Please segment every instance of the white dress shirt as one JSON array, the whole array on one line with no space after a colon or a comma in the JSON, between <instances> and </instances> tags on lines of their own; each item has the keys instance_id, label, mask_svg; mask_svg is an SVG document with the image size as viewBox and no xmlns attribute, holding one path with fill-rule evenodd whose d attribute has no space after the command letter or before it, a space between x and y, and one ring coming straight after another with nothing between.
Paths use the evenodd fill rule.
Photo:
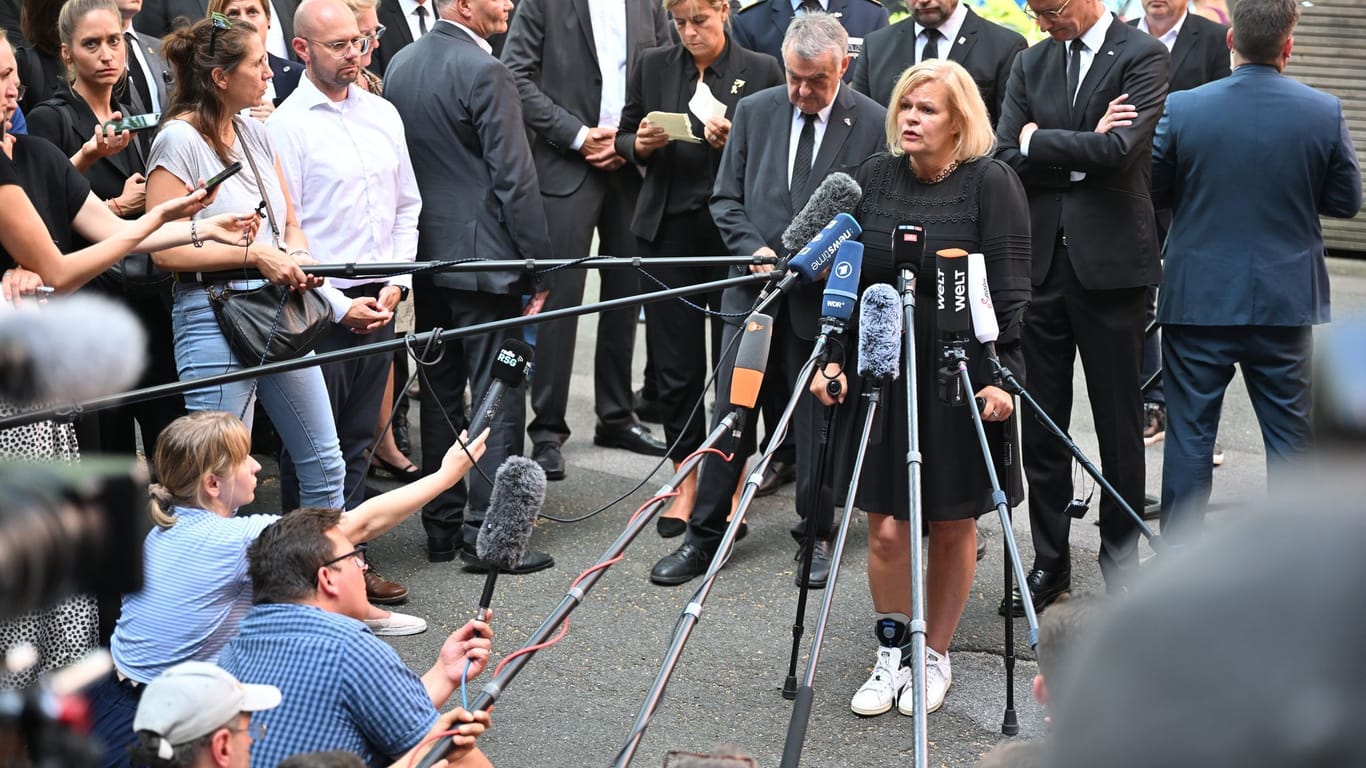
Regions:
<instances>
[{"instance_id":1,"label":"white dress shirt","mask_svg":"<svg viewBox=\"0 0 1366 768\"><path fill-rule=\"evenodd\" d=\"M149 106L149 113L161 113L161 108L156 78L161 76L161 72L155 71L149 64L131 20L124 28L125 42L129 34L133 35L133 42L127 44L129 57L136 58L138 64L146 79L151 102ZM131 64L125 63L129 78L133 77Z\"/></svg>"},{"instance_id":2,"label":"white dress shirt","mask_svg":"<svg viewBox=\"0 0 1366 768\"><path fill-rule=\"evenodd\" d=\"M942 35L937 53L939 59L947 59L951 48L956 42L967 15L967 5L963 2L959 2L953 13L937 28ZM927 38L925 33L928 28L915 22L916 41L915 62L922 61L924 48L927 42Z\"/></svg>"},{"instance_id":3,"label":"white dress shirt","mask_svg":"<svg viewBox=\"0 0 1366 768\"><path fill-rule=\"evenodd\" d=\"M789 187L791 186L792 172L795 161L800 134L805 124L802 111L793 105L791 120L787 164L788 174L787 178ZM819 154L824 135L832 112L834 97L831 101L817 113L817 119L814 125L814 140L812 156L813 165L816 158ZM843 87L842 82L836 89L835 98L838 98L838 89Z\"/></svg>"},{"instance_id":4,"label":"white dress shirt","mask_svg":"<svg viewBox=\"0 0 1366 768\"><path fill-rule=\"evenodd\" d=\"M471 29L459 23L445 19L440 19L437 23L448 24L468 35L477 45L487 53L492 54L492 47L485 38L481 37Z\"/></svg>"},{"instance_id":5,"label":"white dress shirt","mask_svg":"<svg viewBox=\"0 0 1366 768\"><path fill-rule=\"evenodd\" d=\"M1173 49L1174 45L1187 17L1188 13L1183 13L1173 26L1163 35L1157 38L1167 47L1169 54ZM1145 15L1140 17L1137 23L1137 28L1145 33L1152 34Z\"/></svg>"},{"instance_id":6,"label":"white dress shirt","mask_svg":"<svg viewBox=\"0 0 1366 768\"><path fill-rule=\"evenodd\" d=\"M615 128L619 123L625 100L627 39L625 2L621 0L589 0L592 30L601 78L601 94L597 126ZM577 152L588 138L589 126L583 126L570 147Z\"/></svg>"},{"instance_id":7,"label":"white dress shirt","mask_svg":"<svg viewBox=\"0 0 1366 768\"><path fill-rule=\"evenodd\" d=\"M396 109L389 102L352 85L343 101L333 103L305 74L295 92L266 120L289 186L289 194L302 229L308 237L312 256L321 263L361 263L413 261L416 257L421 198L407 150L404 127ZM329 277L329 283L341 289L369 282L411 286L411 275L349 280Z\"/></svg>"},{"instance_id":8,"label":"white dress shirt","mask_svg":"<svg viewBox=\"0 0 1366 768\"><path fill-rule=\"evenodd\" d=\"M1080 37L1084 47L1080 57L1080 72L1077 80L1079 91L1084 81L1096 56L1103 46L1109 28L1115 17L1106 11L1097 22ZM1029 157L1029 146L1033 136L1032 132L1029 137L1021 143L1020 152L1023 157ZM1069 177L1071 182L1078 182L1086 178L1086 172L1071 171ZM1067 41L1065 45L1066 63L1070 67L1072 41ZM1077 94L1069 94L1069 102L1074 101ZM1066 88L1066 81L1059 86Z\"/></svg>"},{"instance_id":9,"label":"white dress shirt","mask_svg":"<svg viewBox=\"0 0 1366 768\"><path fill-rule=\"evenodd\" d=\"M272 1L269 8L270 12L270 20L266 40L266 50L281 58L288 59L293 59L292 46L292 41L285 40L280 20L280 15Z\"/></svg>"},{"instance_id":10,"label":"white dress shirt","mask_svg":"<svg viewBox=\"0 0 1366 768\"><path fill-rule=\"evenodd\" d=\"M434 3L430 0L425 0L421 3L416 0L398 0L398 4L402 9L410 31L412 40L417 41L423 34L419 25L419 16L416 10L420 4L427 9L427 21L426 25L428 32L432 29L438 18L434 8Z\"/></svg>"}]
</instances>

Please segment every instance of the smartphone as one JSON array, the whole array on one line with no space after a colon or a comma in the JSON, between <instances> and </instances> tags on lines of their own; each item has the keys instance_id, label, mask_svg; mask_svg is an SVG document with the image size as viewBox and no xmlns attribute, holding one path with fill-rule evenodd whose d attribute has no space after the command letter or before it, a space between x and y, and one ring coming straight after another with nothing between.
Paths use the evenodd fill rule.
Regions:
<instances>
[{"instance_id":1,"label":"smartphone","mask_svg":"<svg viewBox=\"0 0 1366 768\"><path fill-rule=\"evenodd\" d=\"M130 131L138 131L154 127L159 123L160 117L160 113L150 113L146 114L131 116L118 121L111 121L105 125L111 127L117 132Z\"/></svg>"},{"instance_id":2,"label":"smartphone","mask_svg":"<svg viewBox=\"0 0 1366 768\"><path fill-rule=\"evenodd\" d=\"M241 171L243 166L241 162L237 161L228 166L224 170L207 181L205 185L206 191L210 193L220 184L224 181Z\"/></svg>"}]
</instances>

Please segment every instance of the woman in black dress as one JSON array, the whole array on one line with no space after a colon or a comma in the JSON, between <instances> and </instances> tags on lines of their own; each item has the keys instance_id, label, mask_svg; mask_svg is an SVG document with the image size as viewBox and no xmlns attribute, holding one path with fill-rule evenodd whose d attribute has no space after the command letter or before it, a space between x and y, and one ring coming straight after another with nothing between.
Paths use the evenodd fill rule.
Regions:
<instances>
[{"instance_id":1,"label":"woman in black dress","mask_svg":"<svg viewBox=\"0 0 1366 768\"><path fill-rule=\"evenodd\" d=\"M730 13L729 0L666 0L681 43L647 50L633 71L615 141L618 154L645 168L645 177L631 226L647 256L694 257L728 253L707 205L738 100L785 81L777 61L766 54L751 52L734 43L726 32ZM703 392L708 370L706 317L678 299L646 305L646 329L651 348L667 443L678 443L670 455L676 466L702 444L708 418L702 408L691 414ZM668 538L683 534L696 497L696 472L680 486L678 497L657 523L660 534ZM648 266L646 271L671 288L724 278L725 266L663 267ZM644 117L652 111L687 114L696 142L670 140L663 126L652 124ZM692 303L720 308L720 290L711 295L691 297ZM719 351L720 326L713 324L713 359ZM691 107L697 101L709 103L716 112ZM647 291L659 287L644 279Z\"/></svg>"},{"instance_id":2,"label":"woman in black dress","mask_svg":"<svg viewBox=\"0 0 1366 768\"><path fill-rule=\"evenodd\" d=\"M991 293L1002 332L996 347L1004 363L1020 371L1019 322L1029 301L1030 228L1025 191L1012 169L988 156L995 143L988 115L973 80L958 63L935 59L908 69L893 90L887 125L889 151L866 160L856 174L864 193L855 215L863 227L862 283L895 282L891 234L899 222L923 224L927 242L924 261L918 266L915 326L919 430L923 462L923 508L930 535L926 584L927 620L926 702L929 713L939 708L952 679L947 649L966 604L976 565L976 517L990 510L990 487L968 406L950 407L936 397L935 374L940 346L935 321L936 295L934 256L939 249L956 248L984 254ZM868 453L854 504L869 513L869 583L877 619L875 631L880 645L872 676L854 696L850 708L859 715L880 715L896 703L903 714L911 714L910 670L902 660L911 606L906 410L904 386L896 385L886 400L881 445ZM994 381L984 348L974 340L967 345L969 368L1003 484L1013 492L1020 488L1018 461L1001 467L1001 447L1014 402ZM860 418L840 419L847 428L840 441L848 448L836 454L853 458ZM864 382L850 375L839 401L856 404ZM836 402L826 392L823 378L816 376L811 390L826 404ZM844 380L839 365L831 365L826 375Z\"/></svg>"}]
</instances>

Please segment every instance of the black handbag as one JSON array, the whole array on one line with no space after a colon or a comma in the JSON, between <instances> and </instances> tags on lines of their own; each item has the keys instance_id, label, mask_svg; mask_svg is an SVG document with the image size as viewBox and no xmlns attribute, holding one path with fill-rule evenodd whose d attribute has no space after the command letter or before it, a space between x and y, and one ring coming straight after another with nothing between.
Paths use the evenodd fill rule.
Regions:
<instances>
[{"instance_id":1,"label":"black handbag","mask_svg":"<svg viewBox=\"0 0 1366 768\"><path fill-rule=\"evenodd\" d=\"M334 323L332 308L329 302L315 290L297 291L271 283L253 289L237 290L222 284L209 285L206 289L217 321L232 351L242 365L249 367L301 357L311 352ZM280 234L269 198L243 132L239 129L245 155L251 167L266 206L267 216L276 247L280 247Z\"/></svg>"}]
</instances>

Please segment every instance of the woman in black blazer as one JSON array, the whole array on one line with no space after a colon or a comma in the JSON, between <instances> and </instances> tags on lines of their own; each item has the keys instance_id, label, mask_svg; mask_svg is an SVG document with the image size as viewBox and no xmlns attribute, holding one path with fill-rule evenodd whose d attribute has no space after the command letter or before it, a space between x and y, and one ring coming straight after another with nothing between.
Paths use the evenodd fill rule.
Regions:
<instances>
[{"instance_id":1,"label":"woman in black blazer","mask_svg":"<svg viewBox=\"0 0 1366 768\"><path fill-rule=\"evenodd\" d=\"M645 177L631 226L647 256L693 257L726 254L727 249L709 213L708 202L737 101L745 96L784 82L778 62L769 55L750 51L732 42L729 35L730 9L728 0L672 0L668 5L681 43L645 51L631 77L615 143L617 152L645 169ZM703 392L707 375L706 328L704 314L678 300L646 305L647 329L668 443L679 441L669 456L677 465L698 447L704 437L708 417L702 408L688 420ZM661 535L669 537L683 534L696 496L696 474L680 487L678 497L657 523ZM724 278L725 266L704 266L647 269L652 276L672 287ZM652 111L687 113L696 142L670 141L663 128L644 119ZM693 113L688 106L701 87L724 107L724 114ZM690 300L719 309L719 292ZM713 361L719 351L720 319L712 324Z\"/></svg>"}]
</instances>

